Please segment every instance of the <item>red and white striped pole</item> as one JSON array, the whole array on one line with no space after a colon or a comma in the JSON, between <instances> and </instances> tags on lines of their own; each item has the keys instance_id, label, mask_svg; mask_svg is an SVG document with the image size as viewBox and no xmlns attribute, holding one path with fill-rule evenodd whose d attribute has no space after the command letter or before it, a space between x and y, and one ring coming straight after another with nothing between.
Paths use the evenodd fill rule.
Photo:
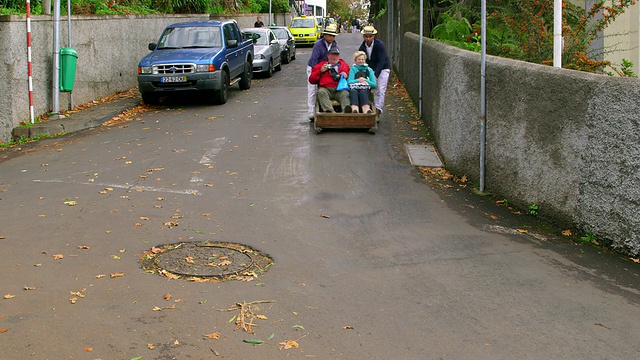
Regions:
<instances>
[{"instance_id":1,"label":"red and white striped pole","mask_svg":"<svg viewBox=\"0 0 640 360\"><path fill-rule=\"evenodd\" d=\"M29 100L30 118L30 122L34 124L34 118L33 95L32 70L31 44L31 32L30 9L30 0L26 0L26 8L27 30L27 45L28 67L28 82Z\"/></svg>"}]
</instances>

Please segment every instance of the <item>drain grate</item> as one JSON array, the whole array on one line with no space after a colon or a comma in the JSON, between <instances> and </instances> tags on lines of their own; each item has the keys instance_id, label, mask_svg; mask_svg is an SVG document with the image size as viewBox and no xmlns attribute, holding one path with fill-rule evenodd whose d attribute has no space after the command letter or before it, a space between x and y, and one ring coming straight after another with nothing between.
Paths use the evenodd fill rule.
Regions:
<instances>
[{"instance_id":1,"label":"drain grate","mask_svg":"<svg viewBox=\"0 0 640 360\"><path fill-rule=\"evenodd\" d=\"M415 145L405 144L405 149L408 155L410 161L412 165L420 166L433 167L443 167L443 164L439 157L437 152L433 145L428 144L426 145Z\"/></svg>"},{"instance_id":2,"label":"drain grate","mask_svg":"<svg viewBox=\"0 0 640 360\"><path fill-rule=\"evenodd\" d=\"M224 242L210 242L182 242L154 247L142 254L140 260L143 269L148 272L155 273L168 278L202 282L219 282L229 280L251 281L264 272L273 264L273 260L268 256L246 245Z\"/></svg>"}]
</instances>

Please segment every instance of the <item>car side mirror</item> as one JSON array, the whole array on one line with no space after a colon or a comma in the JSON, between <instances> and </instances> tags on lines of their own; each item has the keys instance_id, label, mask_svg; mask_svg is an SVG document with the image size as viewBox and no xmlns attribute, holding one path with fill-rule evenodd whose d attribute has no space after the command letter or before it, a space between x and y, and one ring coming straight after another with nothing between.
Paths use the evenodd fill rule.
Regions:
<instances>
[{"instance_id":1,"label":"car side mirror","mask_svg":"<svg viewBox=\"0 0 640 360\"><path fill-rule=\"evenodd\" d=\"M269 43L272 45L280 44L279 43L279 41L277 40L273 40Z\"/></svg>"},{"instance_id":2,"label":"car side mirror","mask_svg":"<svg viewBox=\"0 0 640 360\"><path fill-rule=\"evenodd\" d=\"M227 40L226 44L228 48L233 48L238 46L238 41L234 39L229 39L231 40Z\"/></svg>"},{"instance_id":3,"label":"car side mirror","mask_svg":"<svg viewBox=\"0 0 640 360\"><path fill-rule=\"evenodd\" d=\"M149 43L148 45L148 49L151 51L155 50L157 44L155 43Z\"/></svg>"}]
</instances>

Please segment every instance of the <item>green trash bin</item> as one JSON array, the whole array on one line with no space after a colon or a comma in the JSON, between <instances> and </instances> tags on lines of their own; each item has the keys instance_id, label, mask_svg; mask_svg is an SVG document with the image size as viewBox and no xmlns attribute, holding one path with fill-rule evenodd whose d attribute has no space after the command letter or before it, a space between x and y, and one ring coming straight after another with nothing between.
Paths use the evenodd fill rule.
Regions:
<instances>
[{"instance_id":1,"label":"green trash bin","mask_svg":"<svg viewBox=\"0 0 640 360\"><path fill-rule=\"evenodd\" d=\"M76 51L72 48L60 48L60 92L72 92L75 78L77 59L78 56Z\"/></svg>"}]
</instances>

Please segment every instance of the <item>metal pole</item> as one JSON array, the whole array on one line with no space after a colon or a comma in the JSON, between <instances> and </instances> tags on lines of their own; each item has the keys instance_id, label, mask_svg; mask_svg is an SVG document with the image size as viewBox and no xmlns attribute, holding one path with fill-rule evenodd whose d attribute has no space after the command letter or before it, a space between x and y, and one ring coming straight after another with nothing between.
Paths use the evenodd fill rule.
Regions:
<instances>
[{"instance_id":1,"label":"metal pole","mask_svg":"<svg viewBox=\"0 0 640 360\"><path fill-rule=\"evenodd\" d=\"M33 95L32 66L31 30L30 11L30 0L26 0L27 32L27 54L28 68L27 66L28 74L28 95L29 101L30 121L32 124L35 122L34 115Z\"/></svg>"},{"instance_id":2,"label":"metal pole","mask_svg":"<svg viewBox=\"0 0 640 360\"><path fill-rule=\"evenodd\" d=\"M554 0L554 40L553 45L554 51L553 62L553 66L560 68L562 67L562 44L563 40L562 35L562 0Z\"/></svg>"},{"instance_id":3,"label":"metal pole","mask_svg":"<svg viewBox=\"0 0 640 360\"><path fill-rule=\"evenodd\" d=\"M486 93L485 89L486 73L486 0L482 0L481 7L481 64L480 99L480 168L480 184L479 188L480 192L483 192L485 188L485 154L486 132Z\"/></svg>"},{"instance_id":4,"label":"metal pole","mask_svg":"<svg viewBox=\"0 0 640 360\"><path fill-rule=\"evenodd\" d=\"M422 118L422 114L423 84L423 52L423 17L424 19L423 6L424 0L420 0L420 14L419 23L420 27L419 34L420 41L419 56L419 98L418 104L419 112L419 118Z\"/></svg>"},{"instance_id":5,"label":"metal pole","mask_svg":"<svg viewBox=\"0 0 640 360\"><path fill-rule=\"evenodd\" d=\"M54 0L54 10L53 33L53 82L52 86L53 90L52 103L52 114L58 115L60 110L59 87L59 81L60 61L59 57L60 53L59 26L60 18L60 0Z\"/></svg>"},{"instance_id":6,"label":"metal pole","mask_svg":"<svg viewBox=\"0 0 640 360\"><path fill-rule=\"evenodd\" d=\"M67 12L68 34L68 45L71 49L72 45L72 36L71 15L71 0L67 0ZM71 91L70 90L69 95L68 110L71 110L73 107L73 92Z\"/></svg>"},{"instance_id":7,"label":"metal pole","mask_svg":"<svg viewBox=\"0 0 640 360\"><path fill-rule=\"evenodd\" d=\"M271 26L272 22L272 0L269 0L269 22L268 26Z\"/></svg>"},{"instance_id":8,"label":"metal pole","mask_svg":"<svg viewBox=\"0 0 640 360\"><path fill-rule=\"evenodd\" d=\"M387 50L392 63L394 58L394 38L393 40L394 32L394 0L388 0L388 9L387 7L388 15L388 45Z\"/></svg>"}]
</instances>

